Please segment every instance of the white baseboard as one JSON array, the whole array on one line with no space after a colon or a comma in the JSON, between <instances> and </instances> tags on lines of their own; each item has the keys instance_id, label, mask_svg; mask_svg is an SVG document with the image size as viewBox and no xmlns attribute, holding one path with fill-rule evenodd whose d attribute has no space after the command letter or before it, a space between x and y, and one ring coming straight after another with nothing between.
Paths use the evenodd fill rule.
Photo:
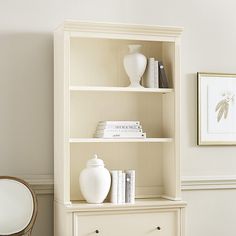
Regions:
<instances>
[{"instance_id":1,"label":"white baseboard","mask_svg":"<svg viewBox=\"0 0 236 236\"><path fill-rule=\"evenodd\" d=\"M181 183L181 187L183 191L198 190L210 190L231 189L236 189L236 176L233 176L230 175L226 176L183 176L182 179ZM15 176L23 179L31 185L37 194L53 194L54 190L54 184L53 175L15 175Z\"/></svg>"},{"instance_id":2,"label":"white baseboard","mask_svg":"<svg viewBox=\"0 0 236 236\"><path fill-rule=\"evenodd\" d=\"M30 184L34 190L36 194L53 194L54 190L54 182L53 175L16 175L14 176L20 178L24 180Z\"/></svg>"}]
</instances>

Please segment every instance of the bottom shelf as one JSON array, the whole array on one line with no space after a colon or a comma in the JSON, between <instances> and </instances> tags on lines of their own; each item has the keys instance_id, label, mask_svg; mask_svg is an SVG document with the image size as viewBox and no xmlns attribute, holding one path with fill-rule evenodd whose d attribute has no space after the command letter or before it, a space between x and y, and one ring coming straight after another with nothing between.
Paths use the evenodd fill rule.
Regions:
<instances>
[{"instance_id":1,"label":"bottom shelf","mask_svg":"<svg viewBox=\"0 0 236 236\"><path fill-rule=\"evenodd\" d=\"M105 202L101 204L91 204L87 203L84 201L72 201L71 204L67 204L66 206L66 210L75 212L76 211L80 212L81 211L92 211L96 210L97 211L101 210L102 211L121 210L142 209L155 209L183 207L187 204L184 201L180 200L181 201L176 201L168 200L164 198L152 198L150 199L137 199L136 198L135 203L131 204L129 203L115 204L109 202Z\"/></svg>"}]
</instances>

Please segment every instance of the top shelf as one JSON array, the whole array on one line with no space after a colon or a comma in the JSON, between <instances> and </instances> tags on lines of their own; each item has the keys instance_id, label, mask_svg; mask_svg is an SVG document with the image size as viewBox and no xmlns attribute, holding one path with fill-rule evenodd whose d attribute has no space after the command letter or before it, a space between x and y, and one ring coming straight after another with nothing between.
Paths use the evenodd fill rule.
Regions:
<instances>
[{"instance_id":1,"label":"top shelf","mask_svg":"<svg viewBox=\"0 0 236 236\"><path fill-rule=\"evenodd\" d=\"M95 92L131 92L135 92L152 93L160 93L164 94L166 93L170 93L174 91L172 88L145 88L139 87L141 88L123 87L113 87L87 86L70 86L70 91L81 91L90 92L88 91Z\"/></svg>"}]
</instances>

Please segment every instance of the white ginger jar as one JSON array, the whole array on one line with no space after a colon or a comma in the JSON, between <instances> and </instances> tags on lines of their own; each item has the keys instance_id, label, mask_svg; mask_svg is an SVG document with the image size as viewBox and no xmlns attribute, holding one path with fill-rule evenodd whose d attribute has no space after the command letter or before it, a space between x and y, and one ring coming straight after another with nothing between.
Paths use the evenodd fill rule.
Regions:
<instances>
[{"instance_id":1,"label":"white ginger jar","mask_svg":"<svg viewBox=\"0 0 236 236\"><path fill-rule=\"evenodd\" d=\"M109 171L104 167L104 163L103 160L97 158L97 157L96 153L93 158L87 161L86 169L85 167L80 174L79 180L80 184L80 188L83 196L88 203L93 203L98 204L103 202L107 196L110 189L111 181L111 177Z\"/></svg>"}]
</instances>

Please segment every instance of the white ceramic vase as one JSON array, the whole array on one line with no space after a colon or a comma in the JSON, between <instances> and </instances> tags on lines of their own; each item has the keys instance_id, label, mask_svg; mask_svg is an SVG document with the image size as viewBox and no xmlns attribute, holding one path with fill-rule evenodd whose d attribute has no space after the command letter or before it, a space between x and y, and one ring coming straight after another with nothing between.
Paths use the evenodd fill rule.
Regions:
<instances>
[{"instance_id":1,"label":"white ceramic vase","mask_svg":"<svg viewBox=\"0 0 236 236\"><path fill-rule=\"evenodd\" d=\"M141 47L141 45L129 45L129 54L127 54L124 58L123 62L125 70L129 78L130 82L129 88L130 87L144 87L140 85L140 81L142 76L143 75L146 68L147 62L147 60L145 56L139 52Z\"/></svg>"},{"instance_id":2,"label":"white ceramic vase","mask_svg":"<svg viewBox=\"0 0 236 236\"><path fill-rule=\"evenodd\" d=\"M107 196L108 193L110 189L111 181L111 177L109 172L104 166L104 162L100 159L97 158L97 154L96 156L95 154L93 159L88 160L86 168L81 171L79 179L80 184L80 188L83 196L88 203L93 203L98 204L103 202Z\"/></svg>"}]
</instances>

